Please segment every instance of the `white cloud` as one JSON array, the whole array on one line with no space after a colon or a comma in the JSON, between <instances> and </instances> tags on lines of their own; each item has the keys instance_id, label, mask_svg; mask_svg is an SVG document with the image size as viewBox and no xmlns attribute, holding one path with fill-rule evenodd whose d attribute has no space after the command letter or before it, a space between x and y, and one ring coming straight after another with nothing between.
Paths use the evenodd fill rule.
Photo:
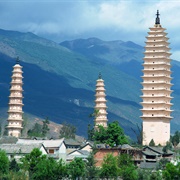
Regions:
<instances>
[{"instance_id":1,"label":"white cloud","mask_svg":"<svg viewBox=\"0 0 180 180\"><path fill-rule=\"evenodd\" d=\"M20 1L10 1L0 1L0 28L22 31L26 32L29 31L36 33L38 35L53 39L57 41L60 41L72 38L87 38L92 36L101 38L105 40L113 40L118 39L126 41L130 40L143 45L148 31L148 28L154 26L156 10L159 9L162 26L167 28L168 36L170 40L172 50L176 51L180 50L179 45L180 38L179 34L180 24L180 1L152 0L154 1L148 0L143 1L137 0L113 0L109 1L105 0L99 0L95 1L91 0L63 1L51 0L42 0L36 1L32 0Z\"/></svg>"}]
</instances>

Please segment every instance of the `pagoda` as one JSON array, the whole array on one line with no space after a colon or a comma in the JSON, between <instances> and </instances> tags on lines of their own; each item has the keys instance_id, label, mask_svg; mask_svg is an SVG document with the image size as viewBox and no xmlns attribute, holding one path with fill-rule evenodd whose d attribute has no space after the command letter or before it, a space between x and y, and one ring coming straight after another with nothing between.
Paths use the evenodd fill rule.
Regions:
<instances>
[{"instance_id":1,"label":"pagoda","mask_svg":"<svg viewBox=\"0 0 180 180\"><path fill-rule=\"evenodd\" d=\"M107 113L106 108L107 110L106 101L107 103L105 96L106 98L104 81L102 78L101 73L100 73L98 78L96 82L96 90L95 99L94 116L95 117L94 122L95 128L99 127L98 126L98 125L102 125L103 127L107 127Z\"/></svg>"},{"instance_id":2,"label":"pagoda","mask_svg":"<svg viewBox=\"0 0 180 180\"><path fill-rule=\"evenodd\" d=\"M168 41L167 34L165 31L166 29L161 26L159 15L160 17L159 11L157 11L154 28L153 26L148 33L147 39L145 47L145 53L143 67L143 73L142 80L143 78L142 87L143 85L142 92L142 110L141 108L142 114L141 118L143 122L143 145L148 145L153 138L155 145L165 145L168 140L169 142L170 136L170 120L172 119L171 114L172 110L171 109L172 104L171 101L172 97L171 96L172 91L171 88L172 84L171 83L171 72L170 55L171 55Z\"/></svg>"},{"instance_id":3,"label":"pagoda","mask_svg":"<svg viewBox=\"0 0 180 180\"><path fill-rule=\"evenodd\" d=\"M23 120L22 115L23 114L22 107L23 106L22 99L23 98L22 91L23 93L22 86L23 85L22 78L22 67L19 63L19 59L17 58L16 64L13 66L12 77L10 92L9 101L8 120L8 127L7 125L8 132L8 136L12 136L19 137L21 136L22 124Z\"/></svg>"}]
</instances>

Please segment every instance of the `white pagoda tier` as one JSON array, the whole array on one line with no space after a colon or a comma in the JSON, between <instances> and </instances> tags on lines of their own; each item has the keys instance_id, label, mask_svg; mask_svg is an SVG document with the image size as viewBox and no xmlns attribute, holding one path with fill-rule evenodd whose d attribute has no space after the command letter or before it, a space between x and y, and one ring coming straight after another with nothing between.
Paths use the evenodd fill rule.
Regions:
<instances>
[{"instance_id":1,"label":"white pagoda tier","mask_svg":"<svg viewBox=\"0 0 180 180\"><path fill-rule=\"evenodd\" d=\"M168 140L169 142L170 136L170 120L172 119L171 114L172 110L171 109L172 104L171 101L172 97L171 96L172 91L171 88L172 84L171 83L171 74L170 55L171 55L168 41L167 34L160 24L159 12L157 10L157 15L154 27L150 28L150 32L148 34L145 49L145 53L143 67L144 66L142 80L143 78L142 87L143 85L142 92L142 110L141 108L142 114L141 118L143 122L143 145L149 145L150 141L153 139L156 145L160 144L164 146Z\"/></svg>"},{"instance_id":2,"label":"white pagoda tier","mask_svg":"<svg viewBox=\"0 0 180 180\"><path fill-rule=\"evenodd\" d=\"M107 102L105 97L106 97L104 85L104 81L101 76L101 74L99 74L99 76L96 82L96 84L95 105L94 109L95 111L95 117L94 121L95 127L96 128L99 126L97 125L102 125L103 127L107 127L107 120L108 122L107 115L107 110L106 112L107 108L106 103Z\"/></svg>"},{"instance_id":3,"label":"white pagoda tier","mask_svg":"<svg viewBox=\"0 0 180 180\"><path fill-rule=\"evenodd\" d=\"M18 61L13 68L12 74L12 78L10 91L9 102L8 119L8 125L7 127L8 131L8 135L11 136L19 137L21 136L22 124L23 120L22 115L23 114L22 107L23 106L22 99L23 98L22 91L23 91L22 88L23 83L22 80L22 65L21 67L18 63Z\"/></svg>"}]
</instances>

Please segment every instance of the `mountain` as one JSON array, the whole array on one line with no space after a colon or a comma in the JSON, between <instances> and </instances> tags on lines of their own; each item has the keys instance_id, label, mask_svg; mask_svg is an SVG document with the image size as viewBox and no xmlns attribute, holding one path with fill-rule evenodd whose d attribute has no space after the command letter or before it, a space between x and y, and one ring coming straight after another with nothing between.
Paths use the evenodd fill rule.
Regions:
<instances>
[{"instance_id":1,"label":"mountain","mask_svg":"<svg viewBox=\"0 0 180 180\"><path fill-rule=\"evenodd\" d=\"M11 80L12 67L15 63L15 58L19 55L23 67L24 85L23 84L24 94L24 105L23 109L25 113L34 117L43 118L47 117L52 121L61 124L65 121L74 124L77 128L78 135L87 136L87 124L93 124L93 119L88 117L93 111L94 104L95 86L100 71L105 82L107 98L108 114L108 118L110 122L118 120L128 136L134 137L132 129L137 129L137 124L142 123L139 117L141 114L139 101L140 103L141 88L140 81L142 56L143 48L133 42L113 41L103 41L96 38L82 39L68 42L68 41L58 44L49 40L39 37L31 33L24 33L13 31L0 30L0 104L1 122L7 120L7 110L9 91L9 84ZM179 81L175 77L173 81L177 81L174 87L174 93L175 97L173 101L177 103L175 105L178 111L178 105L180 96L178 93L180 86ZM180 125L178 121L179 111L174 112L175 119L172 124L172 132L176 130ZM179 77L178 73L180 66L180 62L174 62L174 75ZM92 49L87 47L94 45ZM71 44L71 49L69 44Z\"/></svg>"}]
</instances>

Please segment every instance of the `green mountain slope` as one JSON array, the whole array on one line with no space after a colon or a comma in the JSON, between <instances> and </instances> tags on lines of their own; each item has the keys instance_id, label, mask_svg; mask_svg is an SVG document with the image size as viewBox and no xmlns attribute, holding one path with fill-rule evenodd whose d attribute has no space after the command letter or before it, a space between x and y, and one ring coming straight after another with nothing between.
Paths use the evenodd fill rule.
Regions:
<instances>
[{"instance_id":1,"label":"green mountain slope","mask_svg":"<svg viewBox=\"0 0 180 180\"><path fill-rule=\"evenodd\" d=\"M3 109L1 116L2 120L6 120L8 114L4 114L4 109L7 109L9 90L9 86L12 68L16 57L19 56L23 66L24 76L24 112L35 116L44 118L47 117L51 120L58 123L62 123L66 121L73 124L77 127L78 134L86 136L87 126L88 123L93 124L93 119L88 118L89 114L93 112L96 79L101 71L106 87L108 114L109 121L118 120L129 136L134 137L131 128L136 129L136 123L140 123L141 121L139 117L142 113L138 110L142 107L139 105L140 100L141 90L140 79L138 73L141 74L141 54L142 48L134 43L128 42L129 43L122 42L120 47L116 46L117 42L105 42L106 46L112 47L109 51L107 56L103 53L99 56L94 55L100 50L96 49L91 52L92 56L69 49L53 42L39 37L31 33L23 33L11 31L0 30L0 108ZM117 59L111 62L110 57L114 57L120 55L118 51L123 51L129 58L130 59L124 58L120 64ZM133 57L131 50L136 54Z\"/></svg>"}]
</instances>

